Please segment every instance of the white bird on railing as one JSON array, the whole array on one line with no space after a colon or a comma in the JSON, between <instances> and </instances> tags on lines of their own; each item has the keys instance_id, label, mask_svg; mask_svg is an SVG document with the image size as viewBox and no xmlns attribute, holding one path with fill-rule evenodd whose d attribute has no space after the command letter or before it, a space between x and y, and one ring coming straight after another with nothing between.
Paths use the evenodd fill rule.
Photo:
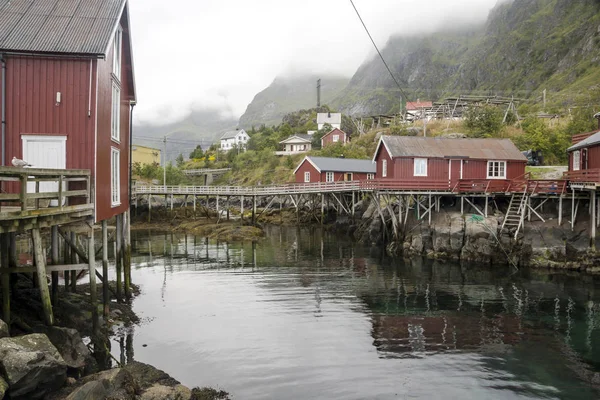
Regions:
<instances>
[{"instance_id":1,"label":"white bird on railing","mask_svg":"<svg viewBox=\"0 0 600 400\"><path fill-rule=\"evenodd\" d=\"M13 166L18 167L23 167L32 166L32 165L25 161L17 158L13 156L12 161Z\"/></svg>"}]
</instances>

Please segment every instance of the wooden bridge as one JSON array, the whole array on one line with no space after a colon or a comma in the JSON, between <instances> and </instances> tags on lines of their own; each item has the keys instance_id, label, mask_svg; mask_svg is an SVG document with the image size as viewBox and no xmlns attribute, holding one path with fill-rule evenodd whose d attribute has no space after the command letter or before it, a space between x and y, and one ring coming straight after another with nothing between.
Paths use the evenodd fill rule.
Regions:
<instances>
[{"instance_id":1,"label":"wooden bridge","mask_svg":"<svg viewBox=\"0 0 600 400\"><path fill-rule=\"evenodd\" d=\"M171 199L171 210L174 203L173 196L184 197L184 206L190 197L195 211L198 198L206 198L206 205L211 197L216 200L217 213L221 211L223 197L226 202L225 208L229 211L230 197L240 198L240 210L243 217L246 202L251 201L252 213L252 221L256 219L257 199L266 199L267 206L263 208L263 212L278 202L281 210L288 202L299 212L300 208L306 208L313 211L321 208L321 216L315 218L323 222L326 204L334 208L336 212L354 216L357 202L367 193L376 201L397 205L401 214L415 209L419 220L427 217L430 223L432 212L440 210L440 202L443 197L453 197L460 200L461 213L465 213L465 206L484 217L488 216L491 201L498 197L509 198L509 206L504 212L503 228L517 236L522 231L525 220L537 218L545 222L539 210L549 201L558 201L558 225L562 224L564 199L571 200L571 224L573 228L577 216L579 199L589 198L570 189L568 179L532 179L529 173L515 179L460 179L455 181L445 180L375 180L308 183L293 183L281 185L251 186L156 186L136 185L133 191L134 200L136 205L140 197L147 196L150 209L152 196L165 196L165 200ZM483 199L483 205L478 205L476 199Z\"/></svg>"}]
</instances>

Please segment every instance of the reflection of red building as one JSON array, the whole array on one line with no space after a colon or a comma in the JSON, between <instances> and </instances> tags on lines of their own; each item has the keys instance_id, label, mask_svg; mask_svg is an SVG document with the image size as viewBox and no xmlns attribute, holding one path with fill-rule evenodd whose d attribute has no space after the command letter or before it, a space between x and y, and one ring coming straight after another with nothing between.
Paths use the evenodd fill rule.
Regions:
<instances>
[{"instance_id":1,"label":"reflection of red building","mask_svg":"<svg viewBox=\"0 0 600 400\"><path fill-rule=\"evenodd\" d=\"M397 315L375 314L372 319L373 323L373 335L377 349L382 352L399 353L411 352L478 349L482 346L494 344L514 344L520 342L523 338L523 329L518 318L514 315L499 315L489 318L474 314L454 312L445 315L426 316L418 315Z\"/></svg>"}]
</instances>

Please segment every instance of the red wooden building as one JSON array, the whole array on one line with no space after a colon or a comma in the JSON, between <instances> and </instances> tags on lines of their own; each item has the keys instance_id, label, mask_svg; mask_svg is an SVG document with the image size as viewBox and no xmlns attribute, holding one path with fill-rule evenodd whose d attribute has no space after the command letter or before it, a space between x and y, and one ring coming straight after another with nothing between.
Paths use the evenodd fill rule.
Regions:
<instances>
[{"instance_id":1,"label":"red wooden building","mask_svg":"<svg viewBox=\"0 0 600 400\"><path fill-rule=\"evenodd\" d=\"M376 176L378 180L390 180L401 183L405 188L426 189L434 189L453 188L460 179L510 180L524 175L527 160L514 144L509 139L480 139L476 138L460 139L452 139L431 137L382 136L376 149L373 160L376 164Z\"/></svg>"},{"instance_id":2,"label":"red wooden building","mask_svg":"<svg viewBox=\"0 0 600 400\"><path fill-rule=\"evenodd\" d=\"M568 179L574 182L583 182L596 183L600 184L600 131L576 135L572 136L573 144L568 150L569 160L569 166Z\"/></svg>"},{"instance_id":3,"label":"red wooden building","mask_svg":"<svg viewBox=\"0 0 600 400\"><path fill-rule=\"evenodd\" d=\"M0 62L3 70L0 84L2 119L1 165L10 165L13 157L22 158L37 168L89 169L93 177L94 188L95 220L102 221L129 210L130 171L131 113L136 100L128 5L127 0L13 0L0 2Z\"/></svg>"},{"instance_id":4,"label":"red wooden building","mask_svg":"<svg viewBox=\"0 0 600 400\"><path fill-rule=\"evenodd\" d=\"M349 136L345 132L338 128L334 128L334 129L324 135L321 139L321 147L323 148L327 146L332 144L339 143L345 144L345 143L349 142Z\"/></svg>"},{"instance_id":5,"label":"red wooden building","mask_svg":"<svg viewBox=\"0 0 600 400\"><path fill-rule=\"evenodd\" d=\"M375 164L370 160L335 158L318 157L306 156L294 171L297 183L337 182L342 181L352 181L371 180L375 178Z\"/></svg>"}]
</instances>

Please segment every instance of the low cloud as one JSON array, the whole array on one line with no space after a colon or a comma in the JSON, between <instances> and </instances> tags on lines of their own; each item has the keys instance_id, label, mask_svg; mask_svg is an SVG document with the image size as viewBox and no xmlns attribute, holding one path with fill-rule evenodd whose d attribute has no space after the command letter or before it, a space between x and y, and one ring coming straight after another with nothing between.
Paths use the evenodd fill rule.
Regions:
<instances>
[{"instance_id":1,"label":"low cloud","mask_svg":"<svg viewBox=\"0 0 600 400\"><path fill-rule=\"evenodd\" d=\"M131 0L131 14L138 95L138 104L134 118L139 123L165 124L184 118L195 109L216 109L223 117L240 116L255 94L270 84L277 75L326 74L350 76L373 50L372 46L349 0L306 0L302 2L271 0L173 0L167 3L157 0ZM377 44L382 48L392 34L411 35L429 33L445 28L482 22L491 8L496 4L496 0L424 0L418 3L406 0L354 0L356 5Z\"/></svg>"}]
</instances>

